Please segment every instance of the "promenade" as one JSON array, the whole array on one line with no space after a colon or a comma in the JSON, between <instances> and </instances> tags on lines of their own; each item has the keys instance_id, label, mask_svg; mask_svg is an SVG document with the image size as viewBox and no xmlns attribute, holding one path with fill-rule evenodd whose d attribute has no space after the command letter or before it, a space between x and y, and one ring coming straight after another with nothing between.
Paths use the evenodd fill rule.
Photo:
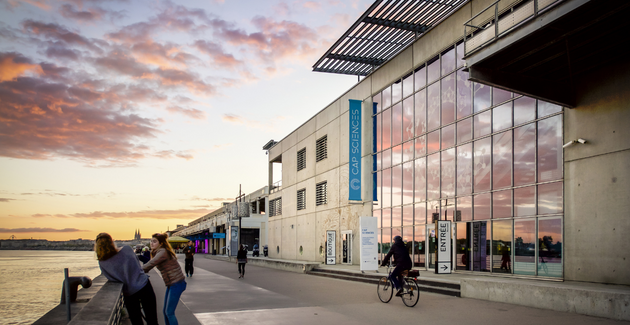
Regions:
<instances>
[{"instance_id":1,"label":"promenade","mask_svg":"<svg viewBox=\"0 0 630 325\"><path fill-rule=\"evenodd\" d=\"M182 296L176 313L181 324L232 324L236 323L259 324L382 324L396 322L430 322L477 324L526 324L552 322L556 325L567 324L629 324L625 321L584 315L578 310L567 312L530 307L519 304L498 302L481 299L460 298L439 294L422 292L418 305L413 308L405 307L399 299L395 298L386 305L378 301L374 284L304 274L298 270L307 270L314 264L295 261L284 261L261 258L250 258L244 279L239 279L235 262L228 261L228 257L197 254L195 258L195 272L193 277L187 279L187 289ZM618 299L627 299L630 293L626 286L610 286L606 288L594 284L512 279L455 274L438 276L429 272L422 272L420 278L462 283L462 296L466 295L466 284L478 281L489 281L505 285L506 281L540 289L538 297L519 297L524 301L535 299L555 303L553 296L546 296L552 290L584 290L596 292L606 289L609 294L617 294ZM151 271L151 281L156 292L160 319L165 288L157 272ZM317 268L349 273L382 275L382 273L371 272L361 273L358 266L317 264ZM293 272L276 269L287 265L294 265ZM615 302L602 300L597 309ZM183 255L179 255L180 262L183 269ZM604 312L617 312L612 309ZM268 267L259 266L268 263Z\"/></svg>"}]
</instances>

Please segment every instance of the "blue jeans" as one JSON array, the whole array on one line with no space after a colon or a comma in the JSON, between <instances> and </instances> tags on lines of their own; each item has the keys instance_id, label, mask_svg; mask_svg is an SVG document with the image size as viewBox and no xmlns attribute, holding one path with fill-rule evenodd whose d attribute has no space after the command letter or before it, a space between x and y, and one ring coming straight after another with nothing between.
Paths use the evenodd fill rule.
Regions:
<instances>
[{"instance_id":1,"label":"blue jeans","mask_svg":"<svg viewBox=\"0 0 630 325\"><path fill-rule=\"evenodd\" d=\"M187 284L183 279L182 281L178 282L166 287L166 291L165 296L163 312L166 325L178 325L177 319L175 315L175 310L178 304L180 298L183 292L186 288Z\"/></svg>"}]
</instances>

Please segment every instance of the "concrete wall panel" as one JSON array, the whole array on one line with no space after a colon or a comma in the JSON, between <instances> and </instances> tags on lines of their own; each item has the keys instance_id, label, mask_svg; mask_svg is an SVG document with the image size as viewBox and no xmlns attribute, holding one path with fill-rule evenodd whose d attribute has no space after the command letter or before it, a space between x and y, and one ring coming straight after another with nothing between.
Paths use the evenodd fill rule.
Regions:
<instances>
[{"instance_id":1,"label":"concrete wall panel","mask_svg":"<svg viewBox=\"0 0 630 325\"><path fill-rule=\"evenodd\" d=\"M297 260L297 249L296 245L297 233L297 217L282 218L282 235L280 249L280 258L282 259Z\"/></svg>"},{"instance_id":2,"label":"concrete wall panel","mask_svg":"<svg viewBox=\"0 0 630 325\"><path fill-rule=\"evenodd\" d=\"M409 47L388 62L382 66L371 75L372 85L372 94L380 91L385 87L402 77L405 73L410 71L413 68L412 63L412 49Z\"/></svg>"},{"instance_id":3,"label":"concrete wall panel","mask_svg":"<svg viewBox=\"0 0 630 325\"><path fill-rule=\"evenodd\" d=\"M318 130L324 127L339 116L340 106L340 100L336 100L327 107L322 111L316 115L315 119L316 121L316 129Z\"/></svg>"},{"instance_id":4,"label":"concrete wall panel","mask_svg":"<svg viewBox=\"0 0 630 325\"><path fill-rule=\"evenodd\" d=\"M319 246L316 239L316 227L317 221L314 213L298 216L297 221L298 233L296 245L298 250L298 260L309 261L313 261L317 259ZM302 252L300 254L300 247L302 248Z\"/></svg>"}]
</instances>

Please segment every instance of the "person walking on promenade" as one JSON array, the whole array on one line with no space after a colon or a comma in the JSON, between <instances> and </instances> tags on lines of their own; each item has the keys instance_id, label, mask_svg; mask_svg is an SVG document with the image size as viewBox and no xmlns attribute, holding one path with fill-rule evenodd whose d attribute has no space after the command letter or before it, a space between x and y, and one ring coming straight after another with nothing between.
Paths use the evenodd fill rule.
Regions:
<instances>
[{"instance_id":1,"label":"person walking on promenade","mask_svg":"<svg viewBox=\"0 0 630 325\"><path fill-rule=\"evenodd\" d=\"M188 276L192 277L194 270L193 264L195 251L194 250L193 242L189 241L187 246L184 248L183 252L185 255L185 271L187 278Z\"/></svg>"},{"instance_id":2,"label":"person walking on promenade","mask_svg":"<svg viewBox=\"0 0 630 325\"><path fill-rule=\"evenodd\" d=\"M156 297L153 289L148 277L143 271L133 250L130 246L125 246L121 248L117 248L111 236L106 233L101 233L96 237L94 250L97 256L102 273L109 281L122 282L123 284L124 305L129 315L130 320L133 325L143 325L142 314L141 310L144 310L145 319L148 325L158 325L156 302Z\"/></svg>"},{"instance_id":3,"label":"person walking on promenade","mask_svg":"<svg viewBox=\"0 0 630 325\"><path fill-rule=\"evenodd\" d=\"M246 246L242 244L239 249L237 253L237 261L239 274L239 278L244 278L245 269L245 265L247 262L247 251Z\"/></svg>"},{"instance_id":4,"label":"person walking on promenade","mask_svg":"<svg viewBox=\"0 0 630 325\"><path fill-rule=\"evenodd\" d=\"M168 241L168 234L154 233L150 242L152 259L141 267L145 273L156 267L160 272L166 286L166 291L165 295L163 312L166 325L179 325L175 314L175 310L178 304L180 298L187 285L185 279L184 275L178 262L176 255Z\"/></svg>"}]
</instances>

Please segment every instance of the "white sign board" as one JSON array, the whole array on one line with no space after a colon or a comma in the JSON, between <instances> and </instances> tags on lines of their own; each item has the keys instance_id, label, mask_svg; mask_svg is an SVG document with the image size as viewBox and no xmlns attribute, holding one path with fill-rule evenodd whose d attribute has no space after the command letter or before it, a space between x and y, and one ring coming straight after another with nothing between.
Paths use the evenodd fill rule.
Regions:
<instances>
[{"instance_id":1,"label":"white sign board","mask_svg":"<svg viewBox=\"0 0 630 325\"><path fill-rule=\"evenodd\" d=\"M378 248L377 225L377 218L369 216L367 217L360 217L360 271L373 270L378 270Z\"/></svg>"},{"instance_id":2,"label":"white sign board","mask_svg":"<svg viewBox=\"0 0 630 325\"><path fill-rule=\"evenodd\" d=\"M435 272L437 274L450 274L452 270L451 271L452 256L451 221L437 221L436 224L437 253L437 260Z\"/></svg>"},{"instance_id":3,"label":"white sign board","mask_svg":"<svg viewBox=\"0 0 630 325\"><path fill-rule=\"evenodd\" d=\"M328 230L326 236L326 263L324 263L328 265L332 265L336 264L336 231L332 230Z\"/></svg>"}]
</instances>

